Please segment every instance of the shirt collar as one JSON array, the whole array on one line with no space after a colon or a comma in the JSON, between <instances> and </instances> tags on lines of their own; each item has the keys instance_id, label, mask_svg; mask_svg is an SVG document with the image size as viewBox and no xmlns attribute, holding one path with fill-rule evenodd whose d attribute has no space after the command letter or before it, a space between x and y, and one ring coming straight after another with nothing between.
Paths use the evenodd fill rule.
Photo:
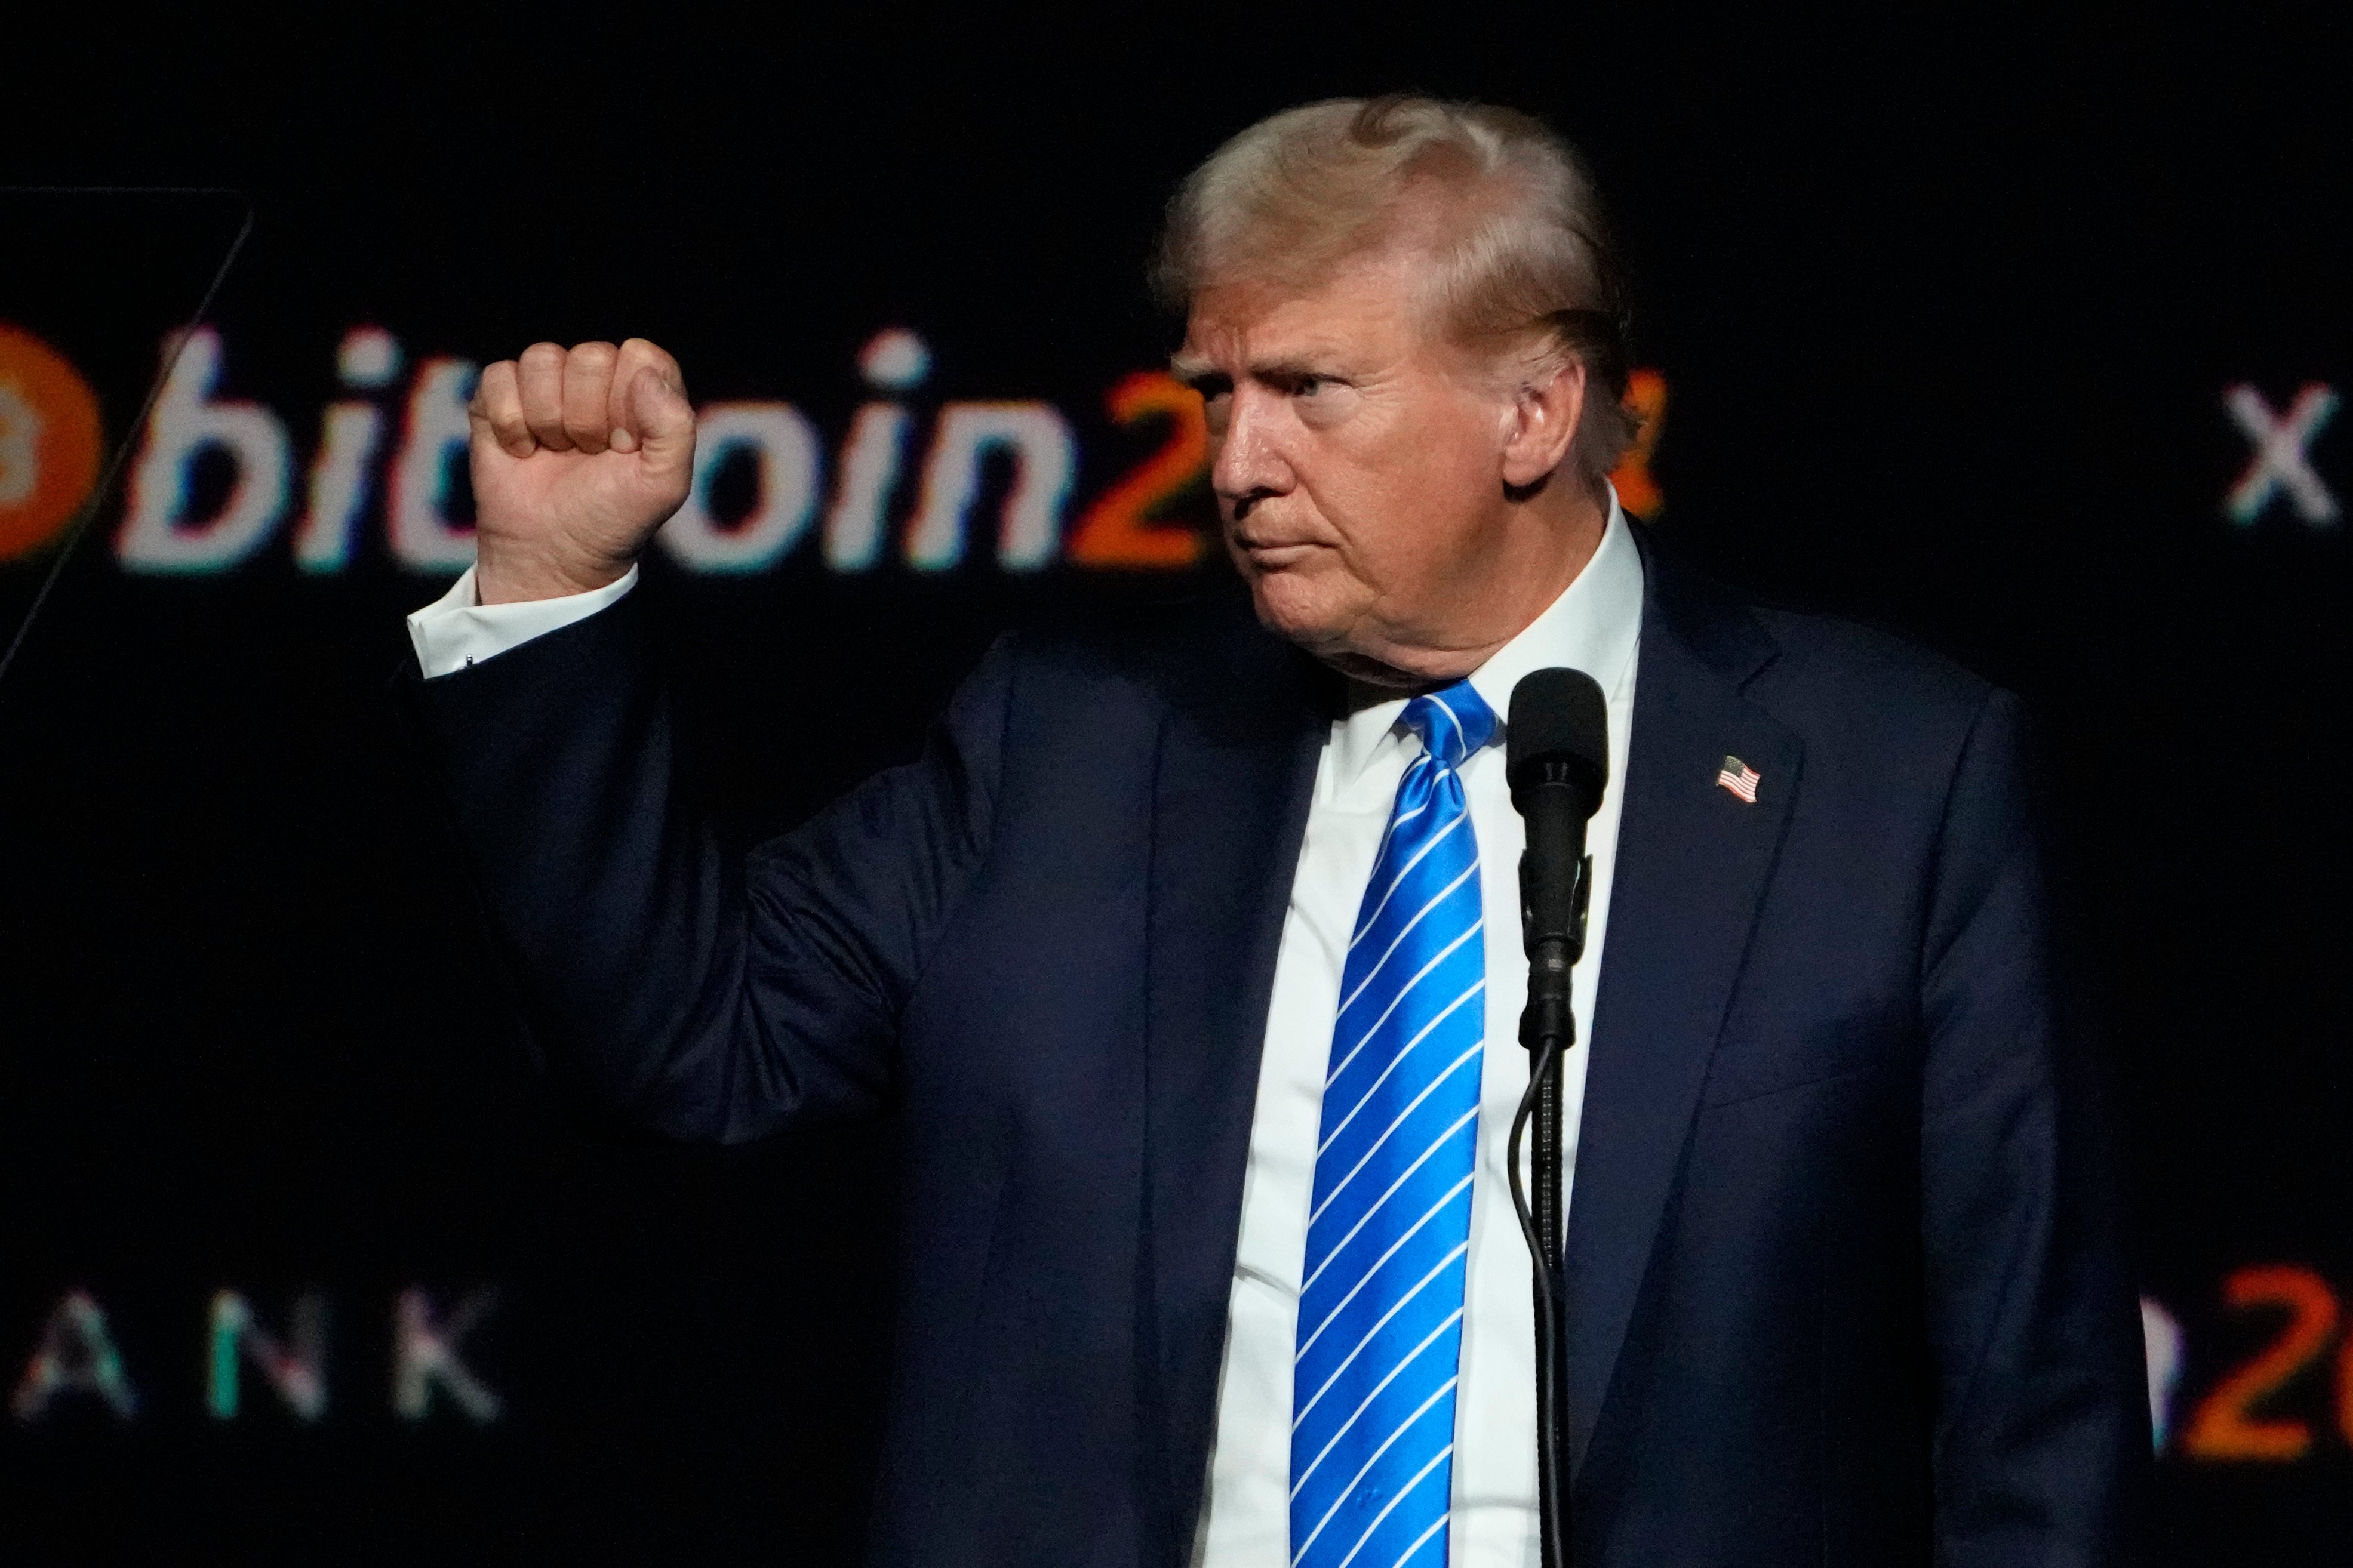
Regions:
<instances>
[{"instance_id":1,"label":"shirt collar","mask_svg":"<svg viewBox=\"0 0 2353 1568\"><path fill-rule=\"evenodd\" d=\"M1539 668L1564 666L1591 674L1605 694L1617 694L1638 643L1643 589L1643 567L1613 486L1603 537L1594 554L1569 585L1549 606L1468 677L1473 688L1501 719L1507 717L1511 692L1523 677ZM1356 710L1339 723L1334 740L1336 782L1342 788L1356 781L1398 722L1407 700L1399 697ZM1505 726L1499 722L1495 739L1501 740Z\"/></svg>"}]
</instances>

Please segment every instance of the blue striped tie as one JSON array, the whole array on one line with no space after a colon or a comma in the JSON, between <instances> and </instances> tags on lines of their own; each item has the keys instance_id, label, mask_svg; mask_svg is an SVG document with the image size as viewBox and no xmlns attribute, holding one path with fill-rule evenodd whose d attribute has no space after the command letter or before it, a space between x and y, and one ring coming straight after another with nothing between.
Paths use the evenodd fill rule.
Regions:
<instances>
[{"instance_id":1,"label":"blue striped tie","mask_svg":"<svg viewBox=\"0 0 2353 1568\"><path fill-rule=\"evenodd\" d=\"M1402 718L1425 745L1403 776L1346 955L1323 1105L1297 1330L1290 1526L1295 1568L1384 1568L1446 1563L1455 1404L1485 1016L1485 958L1477 846L1458 768L1495 731L1495 714L1465 681L1409 701Z\"/></svg>"}]
</instances>

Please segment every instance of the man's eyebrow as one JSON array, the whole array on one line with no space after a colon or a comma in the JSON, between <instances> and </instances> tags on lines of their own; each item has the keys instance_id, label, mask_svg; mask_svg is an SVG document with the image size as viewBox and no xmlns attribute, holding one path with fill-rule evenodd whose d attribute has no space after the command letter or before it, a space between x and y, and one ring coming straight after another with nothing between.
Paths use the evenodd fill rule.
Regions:
<instances>
[{"instance_id":1,"label":"man's eyebrow","mask_svg":"<svg viewBox=\"0 0 2353 1568\"><path fill-rule=\"evenodd\" d=\"M1333 372L1306 358L1289 357L1251 363L1247 373L1251 379L1278 385L1311 379L1330 379ZM1227 384L1229 378L1208 360L1179 351L1169 361L1171 374L1181 382L1198 388L1208 384Z\"/></svg>"},{"instance_id":2,"label":"man's eyebrow","mask_svg":"<svg viewBox=\"0 0 2353 1568\"><path fill-rule=\"evenodd\" d=\"M1331 368L1306 358L1293 357L1256 363L1249 368L1252 379L1280 386L1308 379L1332 379Z\"/></svg>"},{"instance_id":3,"label":"man's eyebrow","mask_svg":"<svg viewBox=\"0 0 2353 1568\"><path fill-rule=\"evenodd\" d=\"M1232 379L1207 360L1180 353L1171 357L1170 371L1178 382L1207 401L1212 401L1232 391Z\"/></svg>"}]
</instances>

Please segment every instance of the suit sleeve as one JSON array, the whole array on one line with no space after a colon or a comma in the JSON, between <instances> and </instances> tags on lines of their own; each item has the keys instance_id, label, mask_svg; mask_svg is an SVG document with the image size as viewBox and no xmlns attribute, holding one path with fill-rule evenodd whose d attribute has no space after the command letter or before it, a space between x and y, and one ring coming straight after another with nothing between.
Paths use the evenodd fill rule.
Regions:
<instances>
[{"instance_id":1,"label":"suit sleeve","mask_svg":"<svg viewBox=\"0 0 2353 1568\"><path fill-rule=\"evenodd\" d=\"M916 763L879 774L801 828L739 859L723 852L689 792L681 787L671 706L649 656L640 594L607 609L444 679L405 679L405 710L441 786L538 1050L551 1068L632 1121L677 1138L741 1142L788 1124L869 1113L885 1105L894 1087L896 1023L937 936L987 852L1010 678L1007 645L993 649L954 699Z\"/></svg>"},{"instance_id":2,"label":"suit sleeve","mask_svg":"<svg viewBox=\"0 0 2353 1568\"><path fill-rule=\"evenodd\" d=\"M2009 693L1993 692L1977 715L1949 787L1924 949L1923 1198L1928 1322L1939 1411L1933 1452L1938 1564L2104 1564L2127 1560L2149 1447L2137 1306L2124 1261L2113 1152L2071 985L2054 961L2041 848L2023 777L2020 704Z\"/></svg>"}]
</instances>

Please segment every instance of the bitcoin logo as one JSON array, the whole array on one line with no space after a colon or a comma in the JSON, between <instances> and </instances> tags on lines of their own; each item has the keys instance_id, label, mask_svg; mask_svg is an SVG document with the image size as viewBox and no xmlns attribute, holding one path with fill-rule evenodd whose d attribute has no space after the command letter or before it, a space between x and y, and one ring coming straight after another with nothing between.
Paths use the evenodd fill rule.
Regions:
<instances>
[{"instance_id":1,"label":"bitcoin logo","mask_svg":"<svg viewBox=\"0 0 2353 1568\"><path fill-rule=\"evenodd\" d=\"M27 555L57 537L88 500L100 473L103 437L95 394L69 361L36 336L0 322L0 562Z\"/></svg>"}]
</instances>

